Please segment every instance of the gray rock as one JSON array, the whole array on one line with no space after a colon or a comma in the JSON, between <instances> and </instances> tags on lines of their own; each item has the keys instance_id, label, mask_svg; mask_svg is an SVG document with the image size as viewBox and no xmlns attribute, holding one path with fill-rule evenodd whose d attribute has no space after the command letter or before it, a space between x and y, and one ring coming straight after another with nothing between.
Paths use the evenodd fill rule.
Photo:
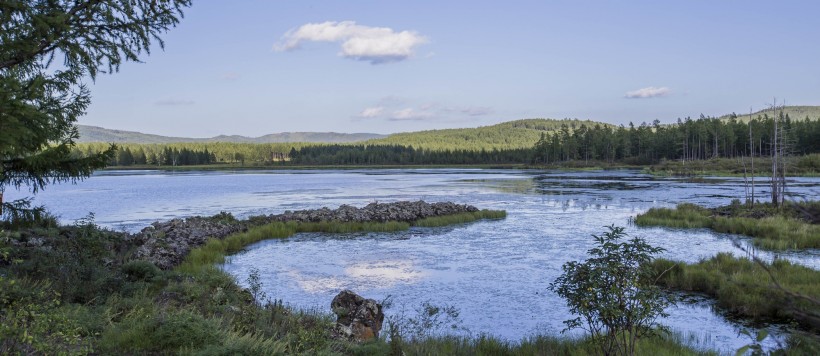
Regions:
<instances>
[{"instance_id":1,"label":"gray rock","mask_svg":"<svg viewBox=\"0 0 820 356\"><path fill-rule=\"evenodd\" d=\"M374 338L378 338L384 319L384 314L381 305L372 299L366 299L349 290L343 290L331 301L331 309L337 316L337 321L331 333L333 338L354 341L366 341Z\"/></svg>"}]
</instances>

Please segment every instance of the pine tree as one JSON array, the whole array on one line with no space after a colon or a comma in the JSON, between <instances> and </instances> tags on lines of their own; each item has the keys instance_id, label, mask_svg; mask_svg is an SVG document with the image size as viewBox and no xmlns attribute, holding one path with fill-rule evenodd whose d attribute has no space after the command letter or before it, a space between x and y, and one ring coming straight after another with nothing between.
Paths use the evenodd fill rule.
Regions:
<instances>
[{"instance_id":1,"label":"pine tree","mask_svg":"<svg viewBox=\"0 0 820 356\"><path fill-rule=\"evenodd\" d=\"M17 208L22 205L4 203L1 196L6 187L27 187L33 194L52 183L77 181L89 176L94 170L105 166L114 156L115 146L111 145L103 152L80 157L71 154L78 132L75 124L78 117L84 114L90 102L90 93L83 81L89 78L93 81L97 74L116 72L123 61L137 61L141 54L148 53L152 42L163 43L158 36L177 24L182 15L182 8L190 6L192 0L138 0L128 1L106 0L5 0L0 3L0 216L4 207Z\"/></svg>"}]
</instances>

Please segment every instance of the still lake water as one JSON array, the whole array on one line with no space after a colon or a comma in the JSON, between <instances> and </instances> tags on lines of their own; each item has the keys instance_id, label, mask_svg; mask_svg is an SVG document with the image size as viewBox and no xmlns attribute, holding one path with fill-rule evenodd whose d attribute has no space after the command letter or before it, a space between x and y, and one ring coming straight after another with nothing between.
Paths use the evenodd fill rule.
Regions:
<instances>
[{"instance_id":1,"label":"still lake water","mask_svg":"<svg viewBox=\"0 0 820 356\"><path fill-rule=\"evenodd\" d=\"M508 211L507 219L439 228L417 228L397 233L321 234L299 234L287 239L260 242L231 257L223 268L243 283L254 268L258 270L267 296L300 308L329 309L330 300L343 288L379 300L390 296L394 303L387 315L413 310L424 302L457 307L469 335L487 333L513 340L537 333L558 334L563 327L562 321L570 317L563 301L546 288L558 276L563 262L584 259L592 243L591 234L600 234L607 225L627 226L627 232L667 249L663 257L692 262L726 251L742 254L732 243L733 236L709 231L630 227L630 218L652 207L668 207L684 201L713 207L744 196L742 179L716 178L696 183L674 178L656 178L631 170L578 172L459 169L394 169L380 170L250 171L226 172L105 171L79 184L49 186L34 202L45 206L67 223L93 212L98 224L120 230L136 231L154 221L194 215L211 215L225 210L239 217L292 210L406 200L448 201ZM741 325L713 311L708 300L692 297L693 301L669 309L671 316L662 322L681 334L696 339L700 345L729 352L750 342L737 334ZM793 199L820 197L820 178L794 178L788 181ZM820 270L820 250L778 255ZM761 185L755 191L764 201L769 189ZM5 193L10 200L25 194L13 191ZM773 258L773 254L759 252L764 258Z\"/></svg>"}]
</instances>

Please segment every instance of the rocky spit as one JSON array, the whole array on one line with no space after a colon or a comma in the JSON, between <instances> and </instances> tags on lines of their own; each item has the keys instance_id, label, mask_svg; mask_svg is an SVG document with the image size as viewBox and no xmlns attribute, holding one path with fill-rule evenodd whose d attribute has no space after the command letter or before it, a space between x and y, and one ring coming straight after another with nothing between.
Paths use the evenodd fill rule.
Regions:
<instances>
[{"instance_id":1,"label":"rocky spit","mask_svg":"<svg viewBox=\"0 0 820 356\"><path fill-rule=\"evenodd\" d=\"M289 221L306 222L338 221L343 222L375 222L398 221L411 223L424 218L479 211L477 207L449 202L428 203L423 201L401 201L388 203L371 203L361 208L343 205L335 209L325 208L295 211L287 211L281 214L252 217L246 220L236 220L230 214L222 213L212 217L192 217L153 223L139 232L129 237L138 247L133 258L150 261L162 269L169 269L180 264L188 253L193 249L204 244L210 238L222 239L234 233L246 231L251 227L273 222L285 222Z\"/></svg>"}]
</instances>

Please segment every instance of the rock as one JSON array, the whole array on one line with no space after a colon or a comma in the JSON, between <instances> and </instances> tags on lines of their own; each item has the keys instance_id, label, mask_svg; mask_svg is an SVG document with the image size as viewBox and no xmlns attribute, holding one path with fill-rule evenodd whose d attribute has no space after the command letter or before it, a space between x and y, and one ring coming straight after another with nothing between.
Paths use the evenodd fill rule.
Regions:
<instances>
[{"instance_id":1,"label":"rock","mask_svg":"<svg viewBox=\"0 0 820 356\"><path fill-rule=\"evenodd\" d=\"M236 232L245 231L251 226L275 222L285 222L289 221L306 222L338 221L347 222L378 222L395 221L410 222L431 217L478 211L477 207L446 202L429 203L422 201L401 201L389 203L371 203L361 208L343 205L333 210L326 207L318 209L294 211L285 211L283 214L253 217L248 220L238 221L225 212L212 217L192 217L184 219L174 219L163 222L155 222L138 233L127 237L128 241L139 246L134 253L134 258L150 261L162 269L169 269L180 264L191 250L202 245L210 238L221 239Z\"/></svg>"},{"instance_id":2,"label":"rock","mask_svg":"<svg viewBox=\"0 0 820 356\"><path fill-rule=\"evenodd\" d=\"M337 316L337 321L332 332L333 337L339 339L344 339L352 341L366 341L378 337L384 318L382 306L372 299L366 299L349 290L343 290L331 301L331 309Z\"/></svg>"},{"instance_id":3,"label":"rock","mask_svg":"<svg viewBox=\"0 0 820 356\"><path fill-rule=\"evenodd\" d=\"M202 245L210 238L221 239L234 233L246 230L247 225L236 222L227 222L216 218L191 217L184 219L174 219L164 222L156 222L131 237L132 241L141 243L134 253L134 258L147 260L152 262L161 269L169 269L181 263L185 257L192 249Z\"/></svg>"}]
</instances>

